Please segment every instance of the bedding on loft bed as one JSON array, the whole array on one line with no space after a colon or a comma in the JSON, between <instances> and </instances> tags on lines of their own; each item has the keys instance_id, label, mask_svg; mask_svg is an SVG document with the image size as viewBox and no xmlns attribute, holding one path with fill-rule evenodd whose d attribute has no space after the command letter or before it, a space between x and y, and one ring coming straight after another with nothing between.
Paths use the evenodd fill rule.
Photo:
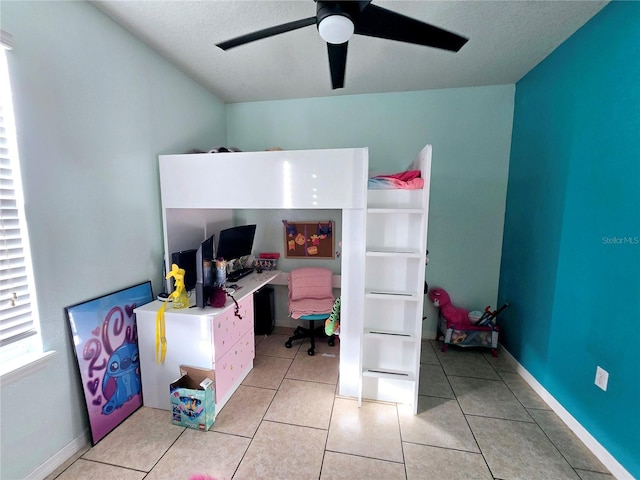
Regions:
<instances>
[{"instance_id":1,"label":"bedding on loft bed","mask_svg":"<svg viewBox=\"0 0 640 480\"><path fill-rule=\"evenodd\" d=\"M368 189L374 190L391 189L422 189L424 186L424 180L422 179L420 170L409 170L387 175L378 175L368 179Z\"/></svg>"}]
</instances>

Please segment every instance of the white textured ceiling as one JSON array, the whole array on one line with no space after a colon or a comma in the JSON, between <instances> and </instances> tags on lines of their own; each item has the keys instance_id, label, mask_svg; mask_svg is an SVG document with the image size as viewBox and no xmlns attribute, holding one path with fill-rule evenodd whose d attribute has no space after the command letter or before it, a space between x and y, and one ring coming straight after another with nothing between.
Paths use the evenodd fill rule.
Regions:
<instances>
[{"instance_id":1,"label":"white textured ceiling","mask_svg":"<svg viewBox=\"0 0 640 480\"><path fill-rule=\"evenodd\" d=\"M315 15L315 3L311 0L161 1L95 0L93 4L209 90L225 103L368 93L379 93L515 83L608 3L604 1L537 0L499 1L373 1L376 5L395 11L467 37L470 41L457 53L393 41L355 35L349 43L344 89L332 90L326 48L314 25L225 51L215 47L216 43L264 28Z\"/></svg>"}]
</instances>

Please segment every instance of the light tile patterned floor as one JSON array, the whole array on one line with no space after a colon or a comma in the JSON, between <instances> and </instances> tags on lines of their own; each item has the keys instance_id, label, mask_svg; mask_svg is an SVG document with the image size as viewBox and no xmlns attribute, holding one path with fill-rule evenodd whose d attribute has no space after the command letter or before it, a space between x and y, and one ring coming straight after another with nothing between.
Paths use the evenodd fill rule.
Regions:
<instances>
[{"instance_id":1,"label":"light tile patterned floor","mask_svg":"<svg viewBox=\"0 0 640 480\"><path fill-rule=\"evenodd\" d=\"M307 355L307 345L296 342L291 350L283 346L290 330L277 328L273 335L256 338L256 356L253 370L217 417L214 425L207 433L171 425L169 412L142 407L94 447L81 452L50 476L48 480L101 479L187 480L193 474L205 474L217 480L335 480L370 479L401 480L442 479L613 480L606 469L521 378L503 355L494 359L489 352L451 349L442 354L436 341L423 341L418 416L405 405L365 401L359 409L356 400L337 395L339 341L334 348L319 340L314 357Z\"/></svg>"}]
</instances>

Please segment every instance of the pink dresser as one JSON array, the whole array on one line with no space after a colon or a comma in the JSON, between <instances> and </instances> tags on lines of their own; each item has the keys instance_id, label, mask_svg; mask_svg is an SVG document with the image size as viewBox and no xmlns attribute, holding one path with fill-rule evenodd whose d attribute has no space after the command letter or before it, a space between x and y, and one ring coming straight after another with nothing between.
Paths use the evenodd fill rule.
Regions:
<instances>
[{"instance_id":1,"label":"pink dresser","mask_svg":"<svg viewBox=\"0 0 640 480\"><path fill-rule=\"evenodd\" d=\"M216 377L216 404L220 402L227 394L229 390L245 371L248 366L252 364L255 355L253 327L254 323L253 298L251 294L238 302L239 310L238 314L241 318L235 315L235 308L229 308L223 314L213 317L212 326L214 349L214 366Z\"/></svg>"}]
</instances>

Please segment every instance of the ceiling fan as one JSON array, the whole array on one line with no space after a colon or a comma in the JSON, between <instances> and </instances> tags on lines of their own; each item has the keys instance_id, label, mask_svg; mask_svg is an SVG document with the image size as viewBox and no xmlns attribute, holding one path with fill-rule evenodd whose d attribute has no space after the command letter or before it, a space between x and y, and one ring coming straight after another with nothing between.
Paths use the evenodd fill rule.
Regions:
<instances>
[{"instance_id":1,"label":"ceiling fan","mask_svg":"<svg viewBox=\"0 0 640 480\"><path fill-rule=\"evenodd\" d=\"M329 62L333 89L344 88L344 82L348 42L353 34L365 35L432 47L458 52L468 39L453 33L381 7L371 4L371 0L355 1L332 1L314 0L317 4L317 12L314 16L282 24L237 37L217 44L223 51L255 41L291 31L314 24L316 24L320 35L327 43Z\"/></svg>"}]
</instances>

